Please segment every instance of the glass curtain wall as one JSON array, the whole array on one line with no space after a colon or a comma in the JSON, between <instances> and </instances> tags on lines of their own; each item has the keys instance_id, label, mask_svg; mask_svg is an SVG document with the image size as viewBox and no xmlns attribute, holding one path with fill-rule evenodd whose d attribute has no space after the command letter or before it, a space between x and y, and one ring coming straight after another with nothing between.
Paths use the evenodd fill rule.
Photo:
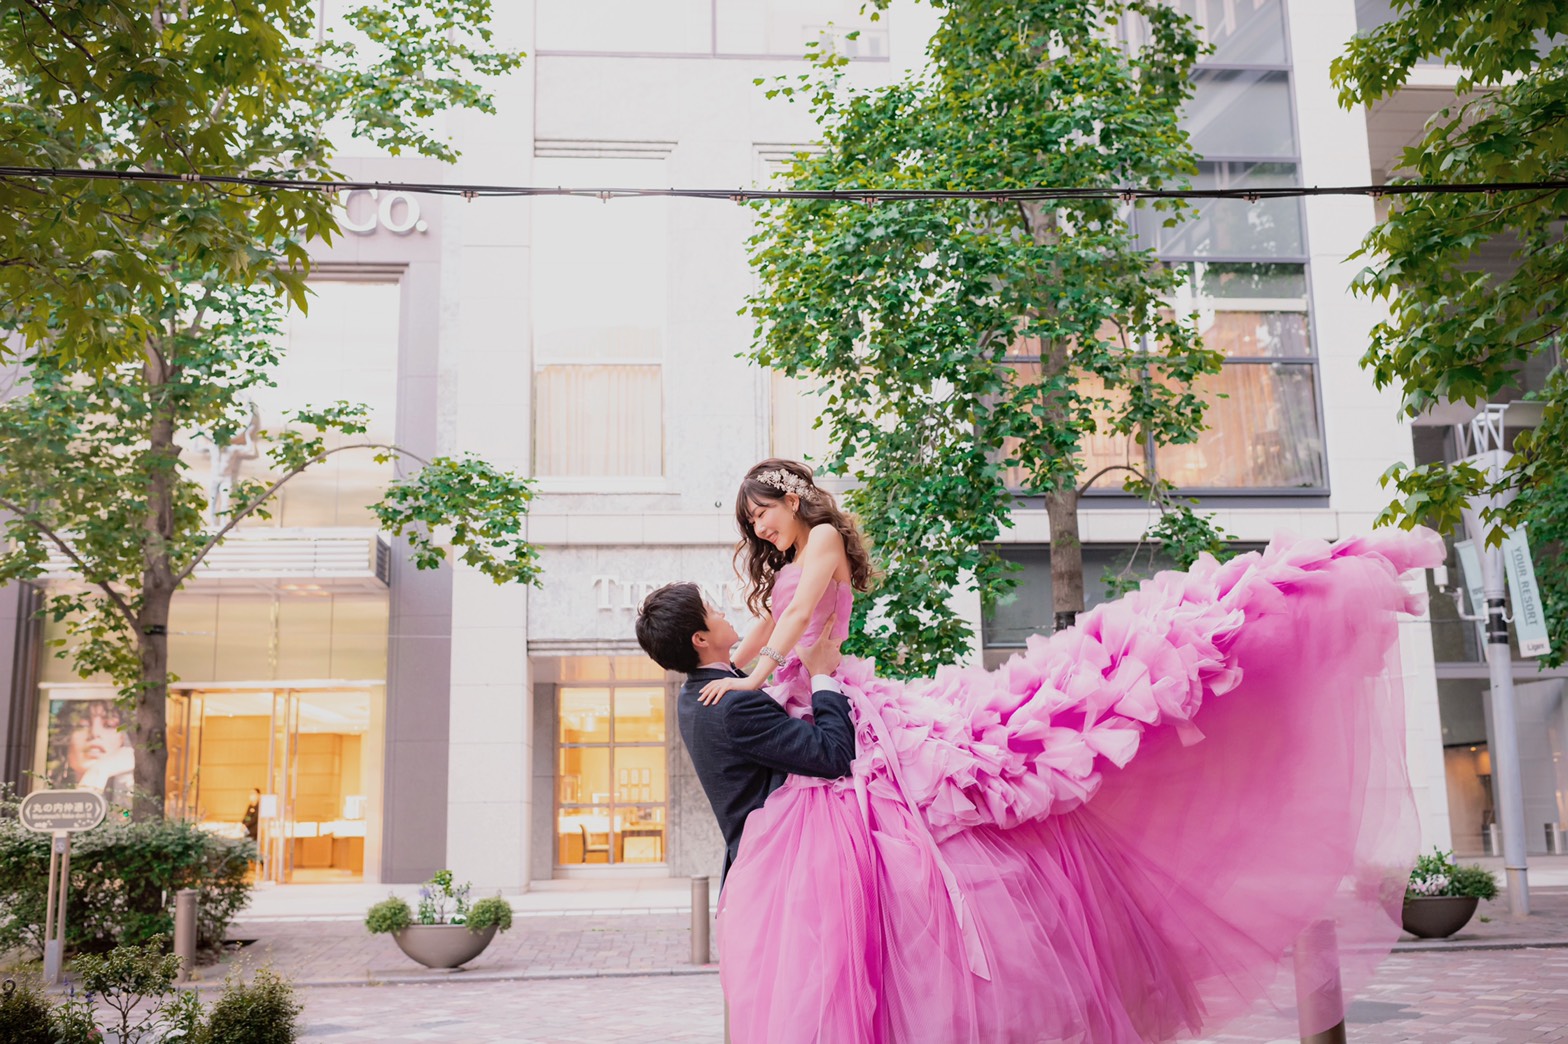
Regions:
<instances>
[{"instance_id":1,"label":"glass curtain wall","mask_svg":"<svg viewBox=\"0 0 1568 1044\"><path fill-rule=\"evenodd\" d=\"M1192 326L1225 359L1221 372L1206 379L1195 389L1206 400L1206 429L1194 443L1157 448L1137 434L1095 433L1080 446L1079 457L1092 493L1119 494L1127 473L1116 465L1130 465L1168 480L1184 491L1239 493L1326 492L1327 479L1309 301L1303 214L1298 200L1198 201L1179 226L1164 228L1165 215L1141 208L1133 213L1134 240L1184 276L1168 303L1171 314ZM1194 72L1194 94L1181 119L1201 160L1192 187L1225 190L1298 185L1299 162L1282 0L1182 0L1176 5L1199 22L1202 38L1214 48ZM1039 346L1026 341L1014 345L1008 361L1021 382L1039 379ZM1022 489L1026 478L1020 468L1006 473L1010 488ZM1139 43L1141 29L1135 23L1127 28L1128 44ZM1100 392L1113 409L1117 395Z\"/></svg>"},{"instance_id":2,"label":"glass curtain wall","mask_svg":"<svg viewBox=\"0 0 1568 1044\"><path fill-rule=\"evenodd\" d=\"M351 879L376 872L389 610L388 591L376 580L274 578L258 567L250 579L195 577L173 600L169 630L170 673L179 679L169 697L167 809L222 833L255 833L269 852L265 873L276 881L314 870L317 880ZM371 427L351 441L395 442L401 291L397 281L313 280L309 314L291 313L281 332L283 355L272 371L274 384L251 392L249 429L223 447L188 434L181 454L191 480L205 485L211 502L224 503L239 478L276 479L266 454L266 431L281 429L300 408L349 400L371 407ZM116 801L128 796L133 758L110 684L102 677L79 679L66 659L45 655L40 668L41 710L34 768L56 784L98 786ZM283 487L269 517L252 516L230 537L236 544L266 529L288 529L306 542L322 530L350 528L368 534L377 524L369 508L396 472L371 451L336 453ZM64 624L48 620L41 629L44 643L69 644ZM264 560L266 541L251 539L251 554Z\"/></svg>"}]
</instances>

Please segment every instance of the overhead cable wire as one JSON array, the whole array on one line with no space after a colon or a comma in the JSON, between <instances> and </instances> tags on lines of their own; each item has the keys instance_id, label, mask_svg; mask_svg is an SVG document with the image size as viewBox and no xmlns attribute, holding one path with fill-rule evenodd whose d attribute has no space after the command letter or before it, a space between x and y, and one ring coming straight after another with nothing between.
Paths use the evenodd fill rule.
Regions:
<instances>
[{"instance_id":1,"label":"overhead cable wire","mask_svg":"<svg viewBox=\"0 0 1568 1044\"><path fill-rule=\"evenodd\" d=\"M846 201L873 204L883 202L969 200L996 202L1041 202L1083 200L1240 200L1249 201L1325 196L1383 196L1487 194L1568 190L1568 180L1470 183L1401 182L1356 186L1279 186L1219 189L1168 189L1121 186L1001 188L997 189L829 189L566 187L357 180L317 180L247 175L217 175L89 168L51 168L0 165L0 181L101 180L129 183L171 183L218 188L242 188L334 194L369 190L466 198L571 197L603 200L646 197L730 200L739 203L784 200Z\"/></svg>"}]
</instances>

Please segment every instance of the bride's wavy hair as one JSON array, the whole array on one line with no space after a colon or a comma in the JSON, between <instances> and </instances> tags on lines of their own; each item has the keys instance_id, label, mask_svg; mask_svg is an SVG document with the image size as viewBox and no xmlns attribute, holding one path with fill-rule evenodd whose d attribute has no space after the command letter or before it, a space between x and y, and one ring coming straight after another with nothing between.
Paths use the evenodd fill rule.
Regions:
<instances>
[{"instance_id":1,"label":"bride's wavy hair","mask_svg":"<svg viewBox=\"0 0 1568 1044\"><path fill-rule=\"evenodd\" d=\"M866 541L853 517L838 506L832 495L814 484L812 470L801 462L772 457L753 466L742 480L736 497L736 517L741 536L734 555L737 572L747 583L747 608L757 617L768 613L778 572L796 556L793 548L785 552L756 536L749 517L754 506L778 504L790 492L799 496L798 517L808 526L830 523L843 536L853 587L862 593L869 588L874 573Z\"/></svg>"}]
</instances>

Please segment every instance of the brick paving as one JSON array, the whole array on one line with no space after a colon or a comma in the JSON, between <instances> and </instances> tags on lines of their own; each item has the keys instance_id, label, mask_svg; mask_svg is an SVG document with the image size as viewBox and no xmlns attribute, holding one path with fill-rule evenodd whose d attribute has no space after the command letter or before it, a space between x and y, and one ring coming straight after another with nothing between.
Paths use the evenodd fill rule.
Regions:
<instances>
[{"instance_id":1,"label":"brick paving","mask_svg":"<svg viewBox=\"0 0 1568 1044\"><path fill-rule=\"evenodd\" d=\"M258 920L238 923L230 936L255 940L198 971L197 986L210 997L228 971L268 965L296 981L303 1006L303 1041L512 1042L722 1041L722 999L715 965L690 965L689 914L681 912L523 915L462 973L430 972L403 957L390 938L369 935L357 920ZM1534 915L1522 922L1509 919L1504 901L1481 905L1481 917L1450 941L1404 942L1348 1012L1349 1040L1364 1044L1429 1041L1435 1044L1524 1044L1568 1040L1568 888L1533 892ZM1209 1038L1207 1044L1271 1044L1296 1040L1288 1020L1252 1018Z\"/></svg>"},{"instance_id":2,"label":"brick paving","mask_svg":"<svg viewBox=\"0 0 1568 1044\"><path fill-rule=\"evenodd\" d=\"M722 999L716 974L678 976L665 975L548 981L469 982L450 977L437 985L309 988L300 991L305 1005L301 1041L492 1042L496 1044L574 1044L578 1042L684 1042L721 1044ZM1568 1040L1568 949L1522 949L1502 951L1420 952L1394 955L1384 966L1370 990L1349 1011L1347 1036L1358 1044L1529 1044ZM1252 1019L1208 1039L1208 1044L1295 1044L1288 1022Z\"/></svg>"},{"instance_id":3,"label":"brick paving","mask_svg":"<svg viewBox=\"0 0 1568 1044\"><path fill-rule=\"evenodd\" d=\"M604 913L588 916L565 914L516 916L512 931L499 934L489 948L461 974L471 980L584 977L655 972L687 973L695 970L690 963L690 918L687 912L623 914ZM448 975L426 971L404 957L389 937L369 935L357 919L322 921L242 920L231 929L230 938L253 941L224 957L224 966L198 969L198 982L220 982L229 963L253 966L267 964L301 984L338 985L427 981ZM1568 946L1568 889L1537 889L1532 895L1533 915L1522 922L1509 918L1505 899L1483 904L1466 929L1447 940L1404 940L1399 951L1450 953L1463 950L1514 949L1523 946Z\"/></svg>"}]
</instances>

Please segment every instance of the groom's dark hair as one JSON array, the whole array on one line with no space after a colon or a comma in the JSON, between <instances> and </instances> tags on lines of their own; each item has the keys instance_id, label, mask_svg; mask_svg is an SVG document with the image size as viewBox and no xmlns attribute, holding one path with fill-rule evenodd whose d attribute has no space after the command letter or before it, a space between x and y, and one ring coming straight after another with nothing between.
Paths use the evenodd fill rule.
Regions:
<instances>
[{"instance_id":1,"label":"groom's dark hair","mask_svg":"<svg viewBox=\"0 0 1568 1044\"><path fill-rule=\"evenodd\" d=\"M707 611L699 588L694 582L677 582L660 587L645 598L638 612L635 629L638 642L652 659L667 670L689 673L699 666L699 658L692 642L694 634L707 630Z\"/></svg>"}]
</instances>

